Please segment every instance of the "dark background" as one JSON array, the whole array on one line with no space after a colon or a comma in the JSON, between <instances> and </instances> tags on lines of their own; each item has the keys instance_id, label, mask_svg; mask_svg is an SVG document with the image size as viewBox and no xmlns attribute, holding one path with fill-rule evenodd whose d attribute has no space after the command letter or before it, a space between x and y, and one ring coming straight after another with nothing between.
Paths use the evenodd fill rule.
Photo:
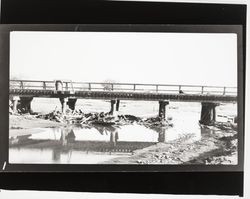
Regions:
<instances>
[{"instance_id":1,"label":"dark background","mask_svg":"<svg viewBox=\"0 0 250 199\"><path fill-rule=\"evenodd\" d=\"M57 0L1 0L1 23L4 24L193 24L212 25L216 24L231 25L243 25L243 64L245 70L246 16L246 5L210 4L176 3L127 2L97 1L72 0L70 1ZM243 195L243 172L197 172L157 172L145 173L139 172L101 173L61 173L57 172L45 173L0 173L0 188L7 189L44 190L80 191L140 193L205 194Z\"/></svg>"}]
</instances>

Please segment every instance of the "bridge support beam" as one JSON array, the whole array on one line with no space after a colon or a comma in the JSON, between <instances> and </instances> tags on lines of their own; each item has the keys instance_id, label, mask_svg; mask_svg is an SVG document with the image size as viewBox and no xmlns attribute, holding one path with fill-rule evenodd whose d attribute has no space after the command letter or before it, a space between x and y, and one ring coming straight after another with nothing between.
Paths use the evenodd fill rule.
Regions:
<instances>
[{"instance_id":1,"label":"bridge support beam","mask_svg":"<svg viewBox=\"0 0 250 199\"><path fill-rule=\"evenodd\" d=\"M113 111L119 111L120 100L111 100L111 108L109 113L112 114L115 112Z\"/></svg>"},{"instance_id":2,"label":"bridge support beam","mask_svg":"<svg viewBox=\"0 0 250 199\"><path fill-rule=\"evenodd\" d=\"M202 102L201 105L202 103L201 111L201 115L199 123L202 124L207 125L211 124L216 121L216 106L220 105L218 103L206 102Z\"/></svg>"},{"instance_id":3,"label":"bridge support beam","mask_svg":"<svg viewBox=\"0 0 250 199\"><path fill-rule=\"evenodd\" d=\"M116 102L116 100L111 100L111 108L109 113L112 114L114 113L114 106Z\"/></svg>"},{"instance_id":4,"label":"bridge support beam","mask_svg":"<svg viewBox=\"0 0 250 199\"><path fill-rule=\"evenodd\" d=\"M116 111L119 111L120 100L116 100Z\"/></svg>"},{"instance_id":5,"label":"bridge support beam","mask_svg":"<svg viewBox=\"0 0 250 199\"><path fill-rule=\"evenodd\" d=\"M77 99L78 98L69 98L67 103L68 107L72 110L75 110L75 106Z\"/></svg>"},{"instance_id":6,"label":"bridge support beam","mask_svg":"<svg viewBox=\"0 0 250 199\"><path fill-rule=\"evenodd\" d=\"M32 112L31 107L31 102L33 99L33 97L20 97L20 102L17 106L18 109L20 109L21 113L30 113Z\"/></svg>"},{"instance_id":7,"label":"bridge support beam","mask_svg":"<svg viewBox=\"0 0 250 199\"><path fill-rule=\"evenodd\" d=\"M64 114L66 110L67 101L66 98L59 98L60 102L61 102L62 112Z\"/></svg>"},{"instance_id":8,"label":"bridge support beam","mask_svg":"<svg viewBox=\"0 0 250 199\"><path fill-rule=\"evenodd\" d=\"M165 119L166 111L166 105L170 104L169 103L169 101L159 101L159 117L163 119Z\"/></svg>"},{"instance_id":9,"label":"bridge support beam","mask_svg":"<svg viewBox=\"0 0 250 199\"><path fill-rule=\"evenodd\" d=\"M11 108L13 113L17 113L18 111L18 103L20 99L18 96L13 96L13 98L12 96L10 100L11 102L10 108Z\"/></svg>"}]
</instances>

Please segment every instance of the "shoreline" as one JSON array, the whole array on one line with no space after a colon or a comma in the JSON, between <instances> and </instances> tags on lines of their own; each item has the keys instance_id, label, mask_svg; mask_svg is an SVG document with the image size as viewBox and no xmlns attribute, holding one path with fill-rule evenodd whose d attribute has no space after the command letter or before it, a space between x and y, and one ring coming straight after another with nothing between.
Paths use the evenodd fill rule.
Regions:
<instances>
[{"instance_id":1,"label":"shoreline","mask_svg":"<svg viewBox=\"0 0 250 199\"><path fill-rule=\"evenodd\" d=\"M40 128L50 128L63 127L66 125L64 124L52 121L37 118L33 115L9 115L9 137L13 137L24 135L32 134L41 132Z\"/></svg>"},{"instance_id":2,"label":"shoreline","mask_svg":"<svg viewBox=\"0 0 250 199\"><path fill-rule=\"evenodd\" d=\"M165 143L158 143L143 149L136 150L133 156L129 157L120 157L116 158L103 162L103 164L165 164L174 165L181 164L185 165L190 164L202 164L206 165L213 164L224 164L237 165L237 146L232 146L231 141L235 140L234 138L224 141L217 139L214 137L206 137L194 142L190 142L191 137L187 136L186 137L180 138L171 142ZM224 148L226 144L228 147Z\"/></svg>"}]
</instances>

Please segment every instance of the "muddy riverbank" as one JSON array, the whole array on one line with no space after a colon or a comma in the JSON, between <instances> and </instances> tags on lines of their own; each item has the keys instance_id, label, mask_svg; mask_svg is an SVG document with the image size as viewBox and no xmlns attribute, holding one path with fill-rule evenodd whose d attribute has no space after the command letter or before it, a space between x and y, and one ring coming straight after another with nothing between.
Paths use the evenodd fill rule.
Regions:
<instances>
[{"instance_id":1,"label":"muddy riverbank","mask_svg":"<svg viewBox=\"0 0 250 199\"><path fill-rule=\"evenodd\" d=\"M120 157L104 162L104 164L172 164L229 164L233 165L237 164L237 134L235 131L228 133L223 133L223 135L214 134L201 138L201 140L194 142L189 142L193 135L188 135L168 143L158 143L152 146L142 149L134 151L133 155L130 157Z\"/></svg>"},{"instance_id":2,"label":"muddy riverbank","mask_svg":"<svg viewBox=\"0 0 250 199\"><path fill-rule=\"evenodd\" d=\"M41 119L36 117L36 115L31 115L27 114L25 115L9 115L9 135L10 137L14 136L18 136L31 134L41 132L40 128L49 128L62 127L66 125L64 124L53 121Z\"/></svg>"}]
</instances>

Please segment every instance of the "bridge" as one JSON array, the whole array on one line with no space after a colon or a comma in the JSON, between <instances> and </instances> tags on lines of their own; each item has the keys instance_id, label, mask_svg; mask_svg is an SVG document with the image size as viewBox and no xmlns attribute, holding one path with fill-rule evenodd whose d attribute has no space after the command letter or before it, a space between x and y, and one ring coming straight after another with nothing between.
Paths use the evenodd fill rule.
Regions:
<instances>
[{"instance_id":1,"label":"bridge","mask_svg":"<svg viewBox=\"0 0 250 199\"><path fill-rule=\"evenodd\" d=\"M84 99L99 99L110 100L111 104L111 108L110 112L112 115L115 110L118 111L120 100L131 100L154 101L159 101L159 116L165 118L166 107L169 103L169 101L200 102L202 103L201 118L200 122L206 124L215 120L215 107L222 103L233 103L237 102L237 87L206 86L200 85L184 85L162 84L143 84L131 83L89 82L77 82L57 80L53 81L23 80L10 80L10 89L9 91L12 111L16 112L18 108L26 112L31 112L31 102L34 97L57 98L60 100L62 107L62 112L64 112L67 105L70 109L74 110L77 99L83 98Z\"/></svg>"}]
</instances>

